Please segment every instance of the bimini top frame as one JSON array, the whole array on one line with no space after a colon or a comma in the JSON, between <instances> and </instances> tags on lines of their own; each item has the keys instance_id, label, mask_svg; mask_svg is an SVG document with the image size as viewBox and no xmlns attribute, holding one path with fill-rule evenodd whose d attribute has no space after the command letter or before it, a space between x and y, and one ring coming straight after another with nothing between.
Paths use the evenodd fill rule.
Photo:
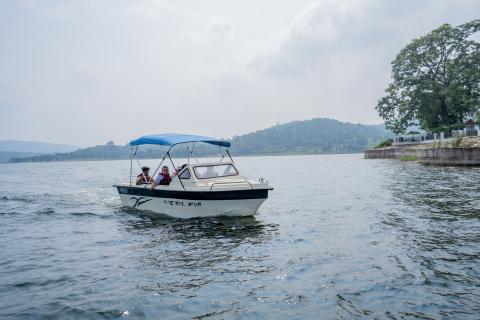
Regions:
<instances>
[{"instance_id":1,"label":"bimini top frame","mask_svg":"<svg viewBox=\"0 0 480 320\"><path fill-rule=\"evenodd\" d=\"M231 144L230 142L209 137L193 135L185 134L172 134L163 134L151 135L143 136L137 139L130 141L130 146L135 146L147 144L161 145L173 147L174 145L183 143L202 142L229 148Z\"/></svg>"},{"instance_id":2,"label":"bimini top frame","mask_svg":"<svg viewBox=\"0 0 480 320\"><path fill-rule=\"evenodd\" d=\"M133 158L134 156L140 168L141 167L136 155L139 145L144 145L148 144L153 145L168 146L168 149L152 176L154 176L167 157L168 157L174 169L176 168L171 157L170 152L173 147L179 144L201 142L207 143L221 147L229 148L231 145L230 141L220 140L215 138L203 136L184 134L176 134L168 133L166 134L146 135L134 140L130 141L129 145L131 146L132 153L131 153L130 176L130 186L132 183ZM232 162L233 164L233 160L227 148L226 153ZM184 190L185 188L180 178L179 180ZM223 152L222 154L222 160L224 157ZM191 152L193 153L193 148ZM163 154L163 147L162 152Z\"/></svg>"}]
</instances>

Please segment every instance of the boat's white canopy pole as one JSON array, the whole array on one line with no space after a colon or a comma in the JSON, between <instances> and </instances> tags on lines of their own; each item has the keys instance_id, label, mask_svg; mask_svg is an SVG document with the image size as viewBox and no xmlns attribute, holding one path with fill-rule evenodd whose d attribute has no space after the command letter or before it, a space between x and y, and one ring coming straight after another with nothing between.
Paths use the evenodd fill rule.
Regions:
<instances>
[{"instance_id":1,"label":"boat's white canopy pole","mask_svg":"<svg viewBox=\"0 0 480 320\"><path fill-rule=\"evenodd\" d=\"M131 147L130 150L131 151L130 154L130 177L129 182L130 180L130 187L132 184L132 173L133 167L132 169L133 163L133 147ZM138 149L138 146L137 147Z\"/></svg>"},{"instance_id":2,"label":"boat's white canopy pole","mask_svg":"<svg viewBox=\"0 0 480 320\"><path fill-rule=\"evenodd\" d=\"M166 157L166 155L163 150L163 148L160 144L160 146L162 153L162 159L160 163L157 167L152 176L152 177L155 176L156 172L157 173Z\"/></svg>"},{"instance_id":3,"label":"boat's white canopy pole","mask_svg":"<svg viewBox=\"0 0 480 320\"><path fill-rule=\"evenodd\" d=\"M141 174L143 177L145 184L146 182L145 187L146 187L148 183L148 181L143 172L142 167L137 157L138 145L137 145L135 149L135 150L134 154L133 154L138 165L141 172Z\"/></svg>"},{"instance_id":4,"label":"boat's white canopy pole","mask_svg":"<svg viewBox=\"0 0 480 320\"><path fill-rule=\"evenodd\" d=\"M167 152L167 154L166 154L170 160L171 163L173 167L173 170L176 170L175 165L169 153L170 151L175 145L173 145ZM183 184L182 180L177 174L177 177L184 190L185 190L185 186Z\"/></svg>"},{"instance_id":5,"label":"boat's white canopy pole","mask_svg":"<svg viewBox=\"0 0 480 320\"><path fill-rule=\"evenodd\" d=\"M197 164L199 164L199 162L196 155L194 154L195 148L195 142L193 142L192 146L191 155L192 153L192 158L194 159Z\"/></svg>"},{"instance_id":6,"label":"boat's white canopy pole","mask_svg":"<svg viewBox=\"0 0 480 320\"><path fill-rule=\"evenodd\" d=\"M223 157L223 153L219 142L218 145L218 146L221 157L220 162L222 161Z\"/></svg>"},{"instance_id":7,"label":"boat's white canopy pole","mask_svg":"<svg viewBox=\"0 0 480 320\"><path fill-rule=\"evenodd\" d=\"M233 164L235 164L234 160L232 158L228 149L226 149L226 152Z\"/></svg>"},{"instance_id":8,"label":"boat's white canopy pole","mask_svg":"<svg viewBox=\"0 0 480 320\"><path fill-rule=\"evenodd\" d=\"M145 182L145 183L149 183L148 182L143 172L142 167L135 153L135 159L138 165L141 172L141 176L142 175Z\"/></svg>"}]
</instances>

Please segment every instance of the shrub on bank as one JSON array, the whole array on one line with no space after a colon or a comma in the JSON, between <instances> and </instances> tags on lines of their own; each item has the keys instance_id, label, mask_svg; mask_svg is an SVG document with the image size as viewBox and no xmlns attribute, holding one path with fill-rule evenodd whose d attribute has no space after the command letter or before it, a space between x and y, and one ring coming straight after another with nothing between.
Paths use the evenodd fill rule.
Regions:
<instances>
[{"instance_id":1,"label":"shrub on bank","mask_svg":"<svg viewBox=\"0 0 480 320\"><path fill-rule=\"evenodd\" d=\"M387 147L392 145L392 141L391 139L387 139L381 142L376 146L374 147L375 149L380 148Z\"/></svg>"},{"instance_id":2,"label":"shrub on bank","mask_svg":"<svg viewBox=\"0 0 480 320\"><path fill-rule=\"evenodd\" d=\"M408 155L400 157L400 160L403 161L416 161L417 159L418 158L414 155Z\"/></svg>"},{"instance_id":3,"label":"shrub on bank","mask_svg":"<svg viewBox=\"0 0 480 320\"><path fill-rule=\"evenodd\" d=\"M462 136L458 136L453 142L452 146L455 148L458 148L459 147L461 143L463 138Z\"/></svg>"}]
</instances>

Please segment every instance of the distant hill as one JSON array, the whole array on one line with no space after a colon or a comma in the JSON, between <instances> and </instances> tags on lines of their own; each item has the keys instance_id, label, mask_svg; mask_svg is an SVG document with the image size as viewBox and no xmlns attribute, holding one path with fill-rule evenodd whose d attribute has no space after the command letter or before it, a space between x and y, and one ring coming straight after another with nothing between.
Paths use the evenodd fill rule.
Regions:
<instances>
[{"instance_id":1,"label":"distant hill","mask_svg":"<svg viewBox=\"0 0 480 320\"><path fill-rule=\"evenodd\" d=\"M385 129L383 125L368 125L347 123L331 119L321 118L310 119L312 120L300 121L295 121L284 124L278 125L251 133L239 136L235 136L232 140L232 152L243 155L252 154L293 154L316 153L355 153L360 152L377 144L381 141L391 136L391 133Z\"/></svg>"},{"instance_id":2,"label":"distant hill","mask_svg":"<svg viewBox=\"0 0 480 320\"><path fill-rule=\"evenodd\" d=\"M115 145L111 144L104 145L100 145L76 150L72 152L64 153L45 154L28 157L19 157L11 159L11 162L37 162L60 161L89 160L103 160L126 159L129 157L130 148L126 146Z\"/></svg>"},{"instance_id":3,"label":"distant hill","mask_svg":"<svg viewBox=\"0 0 480 320\"><path fill-rule=\"evenodd\" d=\"M46 154L57 153L64 153L74 151L80 148L77 146L62 144L58 144L42 142L30 141L4 140L0 140L0 162L8 162L11 158L29 157L37 155Z\"/></svg>"},{"instance_id":4,"label":"distant hill","mask_svg":"<svg viewBox=\"0 0 480 320\"><path fill-rule=\"evenodd\" d=\"M24 152L20 152L12 151L14 152L8 151L0 151L0 163L5 162L9 162L11 159L16 158L22 158L31 157L37 155L38 155L38 153Z\"/></svg>"},{"instance_id":5,"label":"distant hill","mask_svg":"<svg viewBox=\"0 0 480 320\"><path fill-rule=\"evenodd\" d=\"M339 153L360 153L392 135L381 125L367 125L347 123L331 119L318 118L304 121L294 121L289 123L278 125L251 133L233 137L231 150L233 155L251 155L302 154ZM128 159L130 150L128 146L113 145L113 142L109 144L86 148L67 153L60 153L45 155L38 155L30 157L19 157L11 160L13 162L65 161L74 160L97 160ZM138 158L157 158L161 156L160 148L150 147L143 147L138 154ZM196 147L195 154L199 156L207 156L217 153L219 148L206 145ZM178 156L184 156L184 151L177 151Z\"/></svg>"},{"instance_id":6,"label":"distant hill","mask_svg":"<svg viewBox=\"0 0 480 320\"><path fill-rule=\"evenodd\" d=\"M30 141L4 140L0 140L0 151L17 152L43 153L68 152L70 152L79 149L78 146L63 144L58 144L42 142Z\"/></svg>"}]
</instances>

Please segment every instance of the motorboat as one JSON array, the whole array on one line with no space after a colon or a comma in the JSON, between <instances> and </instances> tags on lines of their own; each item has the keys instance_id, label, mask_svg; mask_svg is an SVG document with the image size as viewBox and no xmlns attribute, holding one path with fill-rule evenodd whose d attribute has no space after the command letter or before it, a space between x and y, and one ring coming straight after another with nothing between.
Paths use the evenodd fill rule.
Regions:
<instances>
[{"instance_id":1,"label":"motorboat","mask_svg":"<svg viewBox=\"0 0 480 320\"><path fill-rule=\"evenodd\" d=\"M228 149L231 145L230 141L221 140L209 137L184 134L159 134L144 136L129 142L131 150L130 165L130 182L113 185L117 188L123 206L163 214L177 218L187 218L217 216L250 216L256 214L260 206L268 197L268 192L273 189L264 178L253 180L241 175ZM169 185L153 185L147 180L139 185L132 181L132 177L134 158L140 169L142 167L137 157L137 150L140 145L161 145L163 158L152 176L169 160L174 169L178 168ZM203 143L218 146L221 158L217 161L199 162L193 151L197 143ZM187 162L180 166L176 167L171 155L172 148L181 145L187 145ZM167 151L163 154L163 147L168 147Z\"/></svg>"}]
</instances>

